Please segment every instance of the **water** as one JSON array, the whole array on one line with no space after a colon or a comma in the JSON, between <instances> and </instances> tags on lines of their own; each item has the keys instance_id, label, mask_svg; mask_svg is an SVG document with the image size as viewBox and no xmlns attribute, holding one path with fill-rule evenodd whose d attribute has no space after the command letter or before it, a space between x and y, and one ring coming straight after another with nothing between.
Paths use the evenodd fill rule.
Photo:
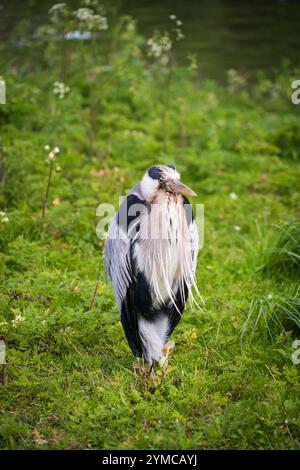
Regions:
<instances>
[{"instance_id":1,"label":"water","mask_svg":"<svg viewBox=\"0 0 300 470\"><path fill-rule=\"evenodd\" d=\"M148 37L154 29L164 29L170 26L169 14L174 14L183 21L183 31L186 37L178 46L179 60L184 61L189 52L196 53L202 75L218 79L222 79L229 68L234 68L247 73L251 75L256 69L261 69L270 74L274 69L279 67L283 59L288 58L294 64L300 64L299 50L300 38L300 2L296 0L272 0L262 1L254 0L248 1L238 0L137 0L111 0L109 4L119 4L121 13L131 15L137 20L139 30ZM20 0L0 0L2 7L0 11L0 38L5 41L14 27L24 18L30 21L31 32L37 25L46 21L48 8L56 1ZM75 0L69 3L75 6L81 4Z\"/></svg>"}]
</instances>

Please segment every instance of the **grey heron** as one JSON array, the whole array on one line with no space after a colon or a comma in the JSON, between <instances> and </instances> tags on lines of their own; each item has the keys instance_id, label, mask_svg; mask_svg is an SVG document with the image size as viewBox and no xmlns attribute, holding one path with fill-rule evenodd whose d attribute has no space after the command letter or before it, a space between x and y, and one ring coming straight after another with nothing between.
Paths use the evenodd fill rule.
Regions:
<instances>
[{"instance_id":1,"label":"grey heron","mask_svg":"<svg viewBox=\"0 0 300 470\"><path fill-rule=\"evenodd\" d=\"M195 279L195 273L198 248L198 232L191 205L186 197L196 195L191 189L180 181L180 176L173 165L157 165L149 168L140 182L133 187L123 201L109 228L105 250L105 267L107 277L111 279L120 317L127 340L134 356L145 359L151 368L154 362L164 358L163 348L181 318L188 296L193 300L192 287L198 292Z\"/></svg>"}]
</instances>

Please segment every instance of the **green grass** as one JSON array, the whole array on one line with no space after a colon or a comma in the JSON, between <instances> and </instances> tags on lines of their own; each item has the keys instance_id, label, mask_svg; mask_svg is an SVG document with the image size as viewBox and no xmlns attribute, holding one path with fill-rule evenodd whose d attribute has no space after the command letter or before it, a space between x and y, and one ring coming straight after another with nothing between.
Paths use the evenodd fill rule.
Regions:
<instances>
[{"instance_id":1,"label":"green grass","mask_svg":"<svg viewBox=\"0 0 300 470\"><path fill-rule=\"evenodd\" d=\"M288 226L275 226L276 232L276 238L271 246L265 250L265 255L266 259L264 268L268 271L278 275L287 277L290 276L299 278L300 272L300 222L289 223Z\"/></svg>"},{"instance_id":2,"label":"green grass","mask_svg":"<svg viewBox=\"0 0 300 470\"><path fill-rule=\"evenodd\" d=\"M2 49L1 64L6 64L8 104L0 107L0 134L5 150L0 148L0 168L5 156L4 180L0 185L0 208L10 220L0 222L0 336L6 342L7 363L5 384L0 386L0 447L6 449L142 449L299 449L299 366L292 362L293 340L299 336L299 298L297 292L299 269L299 225L292 224L299 215L299 160L295 149L300 130L299 107L291 105L289 97L290 76L279 71L276 77L276 94L269 94L262 81L236 89L198 78L184 68L174 69L167 100L155 65L136 53L136 48L143 52L143 39L125 31L117 44L111 71L107 72L101 59L87 47L74 50L67 77L70 93L61 101L52 94L53 83L59 79L59 60L51 40L46 51L38 45L23 58ZM182 180L198 193L197 201L205 204L205 238L198 262L198 285L205 302L203 311L187 309L174 335L176 345L170 360L170 372L157 389L152 390L134 376L132 365L134 361L124 337L111 287L104 284L103 243L96 237L96 208L102 202L117 202L141 177L148 166L160 162L175 162L182 174ZM41 203L45 193L48 171L46 145L61 147L57 161L62 169L53 173L43 231L41 227ZM88 311L100 264L101 276L93 310ZM297 311L297 321L291 321Z\"/></svg>"}]
</instances>

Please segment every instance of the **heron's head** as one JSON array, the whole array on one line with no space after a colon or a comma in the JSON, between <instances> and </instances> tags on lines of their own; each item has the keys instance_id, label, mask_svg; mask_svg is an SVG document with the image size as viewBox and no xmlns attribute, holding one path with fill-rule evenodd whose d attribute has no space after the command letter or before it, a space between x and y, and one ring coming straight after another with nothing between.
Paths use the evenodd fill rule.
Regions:
<instances>
[{"instance_id":1,"label":"heron's head","mask_svg":"<svg viewBox=\"0 0 300 470\"><path fill-rule=\"evenodd\" d=\"M146 172L141 182L141 189L145 199L150 200L159 194L159 192L163 193L164 192L170 194L181 194L187 196L196 196L196 193L191 189L180 181L180 175L177 171L174 165L157 165L149 168Z\"/></svg>"}]
</instances>

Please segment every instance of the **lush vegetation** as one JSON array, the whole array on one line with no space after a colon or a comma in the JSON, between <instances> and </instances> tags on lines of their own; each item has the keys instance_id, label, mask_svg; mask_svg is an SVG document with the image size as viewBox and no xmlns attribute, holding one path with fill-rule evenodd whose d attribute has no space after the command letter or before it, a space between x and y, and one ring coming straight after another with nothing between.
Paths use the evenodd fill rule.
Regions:
<instances>
[{"instance_id":1,"label":"lush vegetation","mask_svg":"<svg viewBox=\"0 0 300 470\"><path fill-rule=\"evenodd\" d=\"M89 20L62 7L51 12L49 24L38 28L33 45L1 46L1 74L6 81L7 105L0 105L0 265L1 281L0 304L0 336L6 346L6 363L0 387L0 447L12 449L142 448L167 449L249 448L254 449L299 448L300 400L299 366L292 360L293 342L299 335L300 312L299 281L300 231L299 226L300 108L290 103L291 83L300 73L285 64L272 80L260 74L251 82L232 69L224 86L198 76L195 57L187 58L186 64L176 64L176 41L182 39L177 19L170 19L169 34L156 32L151 40L140 36L132 19L94 10ZM168 374L155 389L134 374L132 358L121 327L111 287L105 284L103 269L103 241L96 236L96 207L101 203L113 203L117 209L118 199L139 179L150 164L176 163L184 181L198 193L197 202L205 204L205 240L198 261L198 284L206 305L202 311L187 309L174 335L176 346L170 358ZM91 39L65 38L69 31L91 32ZM90 307L99 271L98 293ZM13 34L22 36L24 24Z\"/></svg>"}]
</instances>

